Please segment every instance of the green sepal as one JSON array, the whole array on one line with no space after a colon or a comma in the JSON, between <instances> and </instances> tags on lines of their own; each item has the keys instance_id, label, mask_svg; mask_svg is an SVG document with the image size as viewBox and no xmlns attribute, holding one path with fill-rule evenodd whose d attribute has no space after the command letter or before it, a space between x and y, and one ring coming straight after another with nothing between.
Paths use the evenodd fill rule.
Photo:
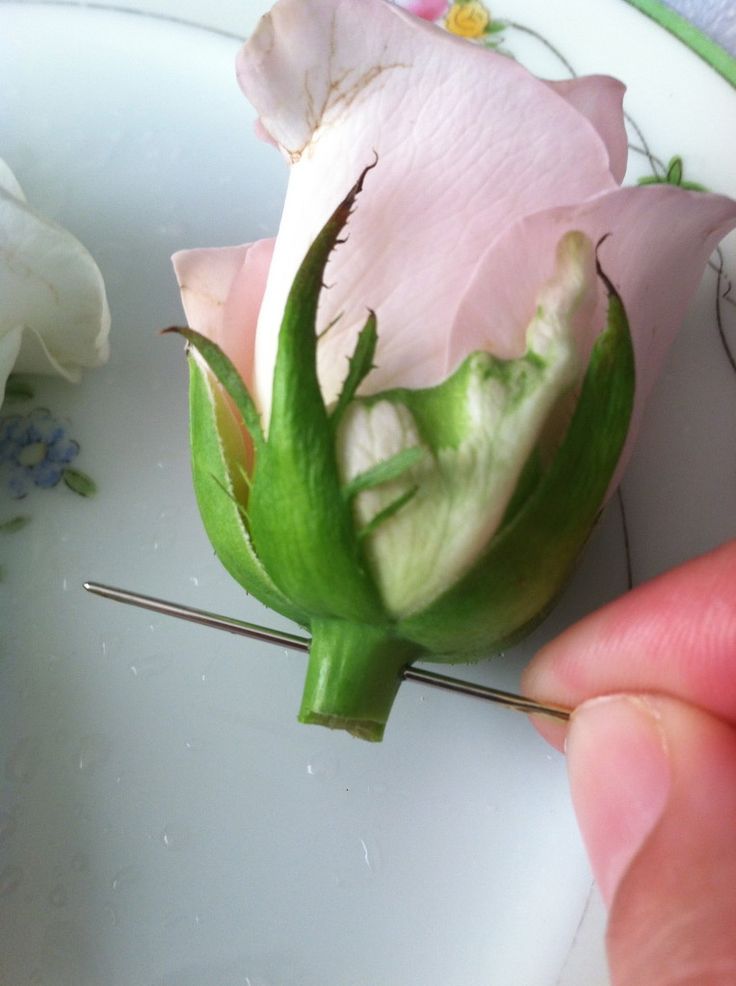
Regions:
<instances>
[{"instance_id":1,"label":"green sepal","mask_svg":"<svg viewBox=\"0 0 736 986\"><path fill-rule=\"evenodd\" d=\"M368 318L360 334L353 354L349 361L348 373L342 387L341 392L331 414L332 427L336 429L347 406L354 397L358 388L373 367L373 360L378 340L376 316L374 312L370 310Z\"/></svg>"},{"instance_id":2,"label":"green sepal","mask_svg":"<svg viewBox=\"0 0 736 986\"><path fill-rule=\"evenodd\" d=\"M368 537L376 531L381 525L387 521L397 513L412 500L419 490L419 486L413 486L397 497L375 515L369 522L359 529L358 534L359 538L364 539Z\"/></svg>"},{"instance_id":3,"label":"green sepal","mask_svg":"<svg viewBox=\"0 0 736 986\"><path fill-rule=\"evenodd\" d=\"M366 490L374 488L397 479L426 456L426 450L419 447L411 447L402 450L396 454L378 463L374 466L356 476L343 486L343 496L349 499Z\"/></svg>"},{"instance_id":4,"label":"green sepal","mask_svg":"<svg viewBox=\"0 0 736 986\"><path fill-rule=\"evenodd\" d=\"M308 614L290 601L276 588L255 552L246 523L248 495L247 480L243 466L251 451L236 411L215 379L195 356L189 356L190 382L189 393L190 415L190 437L193 479L196 497L206 531L218 557L231 576L261 602L305 627L310 623Z\"/></svg>"},{"instance_id":5,"label":"green sepal","mask_svg":"<svg viewBox=\"0 0 736 986\"><path fill-rule=\"evenodd\" d=\"M161 333L166 334L174 333L183 337L191 347L197 351L230 397L238 410L256 448L261 448L264 438L259 414L246 386L232 362L219 346L203 335L189 328L172 326Z\"/></svg>"},{"instance_id":6,"label":"green sepal","mask_svg":"<svg viewBox=\"0 0 736 986\"><path fill-rule=\"evenodd\" d=\"M301 722L321 725L346 730L356 737L372 741L380 741L401 680L402 669L423 655L421 648L377 627L330 619L313 620L309 661L299 718Z\"/></svg>"},{"instance_id":7,"label":"green sepal","mask_svg":"<svg viewBox=\"0 0 736 986\"><path fill-rule=\"evenodd\" d=\"M365 177L364 173L335 211L305 256L289 293L280 330L272 392L272 407L267 439L258 456L249 507L252 537L258 555L283 594L314 616L336 617L368 623L383 623L387 617L367 567L354 526L349 502L343 495L337 463L333 427L318 383L316 317L326 263L350 214ZM365 368L362 356L355 365Z\"/></svg>"},{"instance_id":8,"label":"green sepal","mask_svg":"<svg viewBox=\"0 0 736 986\"><path fill-rule=\"evenodd\" d=\"M628 433L634 398L635 380L634 357L626 314L619 297L605 278L609 292L608 325L595 343L573 418L556 456L524 505L492 540L486 552L468 574L422 612L400 621L396 632L446 659L467 660L469 656L503 649L534 626L545 615L567 581L598 516Z\"/></svg>"},{"instance_id":9,"label":"green sepal","mask_svg":"<svg viewBox=\"0 0 736 986\"><path fill-rule=\"evenodd\" d=\"M543 470L542 457L538 447L535 447L529 456L521 473L513 494L507 506L499 528L499 532L512 521L533 493L539 484L543 476Z\"/></svg>"}]
</instances>

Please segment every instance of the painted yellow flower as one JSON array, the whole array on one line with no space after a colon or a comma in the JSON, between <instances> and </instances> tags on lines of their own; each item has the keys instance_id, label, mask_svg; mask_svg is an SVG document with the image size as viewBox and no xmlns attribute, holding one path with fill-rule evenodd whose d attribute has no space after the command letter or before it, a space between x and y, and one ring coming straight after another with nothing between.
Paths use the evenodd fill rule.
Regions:
<instances>
[{"instance_id":1,"label":"painted yellow flower","mask_svg":"<svg viewBox=\"0 0 736 986\"><path fill-rule=\"evenodd\" d=\"M490 12L480 0L456 0L449 10L446 19L446 27L448 31L464 38L478 38L484 34L491 20Z\"/></svg>"}]
</instances>

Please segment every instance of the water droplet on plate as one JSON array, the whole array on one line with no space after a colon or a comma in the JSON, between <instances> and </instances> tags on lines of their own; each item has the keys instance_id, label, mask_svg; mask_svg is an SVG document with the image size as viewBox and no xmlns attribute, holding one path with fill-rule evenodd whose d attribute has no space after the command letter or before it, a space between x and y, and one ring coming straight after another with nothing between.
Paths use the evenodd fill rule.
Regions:
<instances>
[{"instance_id":1,"label":"water droplet on plate","mask_svg":"<svg viewBox=\"0 0 736 986\"><path fill-rule=\"evenodd\" d=\"M360 842L365 863L369 870L374 873L378 872L381 868L382 864L382 859L379 846L373 839L362 839L361 837Z\"/></svg>"},{"instance_id":2,"label":"water droplet on plate","mask_svg":"<svg viewBox=\"0 0 736 986\"><path fill-rule=\"evenodd\" d=\"M8 779L27 783L31 781L35 775L41 762L39 746L34 739L27 737L18 741L12 749L5 762L5 772Z\"/></svg>"},{"instance_id":3,"label":"water droplet on plate","mask_svg":"<svg viewBox=\"0 0 736 986\"><path fill-rule=\"evenodd\" d=\"M0 872L0 899L9 896L17 890L21 883L23 878L23 871L21 867L16 865L6 865Z\"/></svg>"},{"instance_id":4,"label":"water droplet on plate","mask_svg":"<svg viewBox=\"0 0 736 986\"><path fill-rule=\"evenodd\" d=\"M191 838L189 830L184 826L173 823L166 826L161 833L161 840L163 844L168 850L175 851L179 851L187 847Z\"/></svg>"},{"instance_id":5,"label":"water droplet on plate","mask_svg":"<svg viewBox=\"0 0 736 986\"><path fill-rule=\"evenodd\" d=\"M136 678L147 679L163 673L167 670L171 663L171 655L166 653L154 653L140 656L134 663L130 665L130 671Z\"/></svg>"},{"instance_id":6,"label":"water droplet on plate","mask_svg":"<svg viewBox=\"0 0 736 986\"><path fill-rule=\"evenodd\" d=\"M339 763L337 759L334 755L328 753L326 754L317 754L311 758L307 765L306 770L308 775L327 779L333 778L337 775L339 768Z\"/></svg>"},{"instance_id":7,"label":"water droplet on plate","mask_svg":"<svg viewBox=\"0 0 736 986\"><path fill-rule=\"evenodd\" d=\"M103 907L103 912L113 927L117 927L119 923L119 913L111 904L105 904Z\"/></svg>"},{"instance_id":8,"label":"water droplet on plate","mask_svg":"<svg viewBox=\"0 0 736 986\"><path fill-rule=\"evenodd\" d=\"M162 925L165 930L177 933L183 931L191 933L192 929L197 930L202 922L199 913L194 913L177 908L169 911L165 914L162 921Z\"/></svg>"},{"instance_id":9,"label":"water droplet on plate","mask_svg":"<svg viewBox=\"0 0 736 986\"><path fill-rule=\"evenodd\" d=\"M114 892L119 893L126 891L137 882L139 874L137 867L131 865L122 868L116 873L111 882L111 885Z\"/></svg>"},{"instance_id":10,"label":"water droplet on plate","mask_svg":"<svg viewBox=\"0 0 736 986\"><path fill-rule=\"evenodd\" d=\"M111 740L105 734L95 733L83 737L75 753L74 760L77 769L83 772L91 773L108 761L112 748Z\"/></svg>"}]
</instances>

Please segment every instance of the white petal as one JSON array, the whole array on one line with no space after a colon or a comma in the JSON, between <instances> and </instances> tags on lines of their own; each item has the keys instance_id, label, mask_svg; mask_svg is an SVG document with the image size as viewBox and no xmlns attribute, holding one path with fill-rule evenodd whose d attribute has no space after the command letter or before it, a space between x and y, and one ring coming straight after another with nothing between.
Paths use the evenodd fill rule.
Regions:
<instances>
[{"instance_id":1,"label":"white petal","mask_svg":"<svg viewBox=\"0 0 736 986\"><path fill-rule=\"evenodd\" d=\"M576 379L580 366L574 346L572 317L594 276L592 243L578 234L569 234L560 242L554 276L540 291L536 313L527 330L528 360L500 366L484 353L470 357L463 387L441 391L443 421L460 421L459 434L439 441L422 420L420 406L400 393L370 402L352 402L338 431L338 452L345 483L406 449L423 449L425 456L397 479L357 494L354 506L358 526L363 527L400 498L415 489L412 499L365 537L366 552L384 604L399 619L422 610L466 573L486 547L501 522L527 459L536 445L553 409Z\"/></svg>"},{"instance_id":2,"label":"white petal","mask_svg":"<svg viewBox=\"0 0 736 986\"><path fill-rule=\"evenodd\" d=\"M2 406L7 380L14 367L21 345L23 330L18 326L0 335L0 404Z\"/></svg>"},{"instance_id":3,"label":"white petal","mask_svg":"<svg viewBox=\"0 0 736 986\"><path fill-rule=\"evenodd\" d=\"M27 201L24 193L16 177L4 160L0 158L0 190L5 191L22 202Z\"/></svg>"},{"instance_id":4,"label":"white petal","mask_svg":"<svg viewBox=\"0 0 736 986\"><path fill-rule=\"evenodd\" d=\"M59 373L71 380L78 380L80 368L99 366L108 358L109 350L108 339L110 316L101 273L87 250L67 231L43 217L8 191L0 189L0 336L22 326L24 333L15 369L22 372Z\"/></svg>"}]
</instances>

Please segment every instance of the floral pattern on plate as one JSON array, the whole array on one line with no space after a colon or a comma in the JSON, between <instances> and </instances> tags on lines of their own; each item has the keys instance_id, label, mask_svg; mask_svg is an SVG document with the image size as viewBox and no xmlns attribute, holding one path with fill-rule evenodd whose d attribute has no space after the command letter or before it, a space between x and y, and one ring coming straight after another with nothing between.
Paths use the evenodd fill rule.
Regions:
<instances>
[{"instance_id":1,"label":"floral pattern on plate","mask_svg":"<svg viewBox=\"0 0 736 986\"><path fill-rule=\"evenodd\" d=\"M96 488L92 479L84 473L71 467L71 463L76 459L80 451L79 443L69 436L67 423L55 417L48 409L39 407L26 414L6 414L0 418L0 474L5 488L12 499L23 499L36 487L42 489L53 489L63 480L66 486L82 496L93 495Z\"/></svg>"}]
</instances>

